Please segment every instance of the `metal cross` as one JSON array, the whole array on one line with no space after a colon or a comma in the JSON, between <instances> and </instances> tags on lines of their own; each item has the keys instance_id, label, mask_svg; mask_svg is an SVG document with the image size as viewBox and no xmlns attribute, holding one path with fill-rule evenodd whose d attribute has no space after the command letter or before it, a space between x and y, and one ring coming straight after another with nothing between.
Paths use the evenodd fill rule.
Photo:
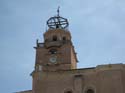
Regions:
<instances>
[{"instance_id":1,"label":"metal cross","mask_svg":"<svg viewBox=\"0 0 125 93\"><path fill-rule=\"evenodd\" d=\"M59 12L60 6L58 6L57 12L57 16L59 16L59 14L60 10Z\"/></svg>"}]
</instances>

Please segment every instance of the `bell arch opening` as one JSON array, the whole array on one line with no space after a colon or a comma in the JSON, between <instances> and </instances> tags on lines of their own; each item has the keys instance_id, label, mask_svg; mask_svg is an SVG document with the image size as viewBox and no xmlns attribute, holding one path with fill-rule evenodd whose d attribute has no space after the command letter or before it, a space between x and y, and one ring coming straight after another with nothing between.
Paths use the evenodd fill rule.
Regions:
<instances>
[{"instance_id":1,"label":"bell arch opening","mask_svg":"<svg viewBox=\"0 0 125 93\"><path fill-rule=\"evenodd\" d=\"M96 92L92 89L88 89L84 92L87 93L94 93Z\"/></svg>"},{"instance_id":2,"label":"bell arch opening","mask_svg":"<svg viewBox=\"0 0 125 93\"><path fill-rule=\"evenodd\" d=\"M70 90L66 91L63 93L74 93Z\"/></svg>"},{"instance_id":3,"label":"bell arch opening","mask_svg":"<svg viewBox=\"0 0 125 93\"><path fill-rule=\"evenodd\" d=\"M53 38L53 41L57 41L57 36L53 36L52 40Z\"/></svg>"}]
</instances>

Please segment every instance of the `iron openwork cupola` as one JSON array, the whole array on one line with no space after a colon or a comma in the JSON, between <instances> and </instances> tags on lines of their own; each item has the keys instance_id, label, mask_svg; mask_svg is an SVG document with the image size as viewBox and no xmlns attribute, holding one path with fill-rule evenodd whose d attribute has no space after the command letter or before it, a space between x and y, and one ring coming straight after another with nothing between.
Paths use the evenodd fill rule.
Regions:
<instances>
[{"instance_id":1,"label":"iron openwork cupola","mask_svg":"<svg viewBox=\"0 0 125 93\"><path fill-rule=\"evenodd\" d=\"M59 11L60 13L59 8L59 6L57 10L57 15L48 19L47 24L50 30L51 29L58 29L56 28L62 29L66 29L67 28L69 24L67 19L60 16Z\"/></svg>"}]
</instances>

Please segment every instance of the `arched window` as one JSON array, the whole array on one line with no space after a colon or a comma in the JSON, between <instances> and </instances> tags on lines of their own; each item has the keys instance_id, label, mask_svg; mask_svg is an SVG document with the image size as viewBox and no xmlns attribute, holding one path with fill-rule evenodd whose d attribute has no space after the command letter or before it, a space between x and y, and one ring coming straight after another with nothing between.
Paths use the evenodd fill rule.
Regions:
<instances>
[{"instance_id":1,"label":"arched window","mask_svg":"<svg viewBox=\"0 0 125 93\"><path fill-rule=\"evenodd\" d=\"M72 93L72 91L70 90L66 91L63 93Z\"/></svg>"},{"instance_id":2,"label":"arched window","mask_svg":"<svg viewBox=\"0 0 125 93\"><path fill-rule=\"evenodd\" d=\"M66 37L61 38L65 41L66 39Z\"/></svg>"},{"instance_id":3,"label":"arched window","mask_svg":"<svg viewBox=\"0 0 125 93\"><path fill-rule=\"evenodd\" d=\"M53 41L57 41L57 36L53 36Z\"/></svg>"},{"instance_id":4,"label":"arched window","mask_svg":"<svg viewBox=\"0 0 125 93\"><path fill-rule=\"evenodd\" d=\"M93 89L87 89L85 93L95 93Z\"/></svg>"}]
</instances>

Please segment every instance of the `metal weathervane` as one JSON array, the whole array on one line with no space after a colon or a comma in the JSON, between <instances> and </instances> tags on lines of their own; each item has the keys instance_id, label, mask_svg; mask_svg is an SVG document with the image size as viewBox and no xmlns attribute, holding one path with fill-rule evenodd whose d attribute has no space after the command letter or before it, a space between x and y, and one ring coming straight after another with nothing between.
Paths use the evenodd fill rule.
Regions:
<instances>
[{"instance_id":1,"label":"metal weathervane","mask_svg":"<svg viewBox=\"0 0 125 93\"><path fill-rule=\"evenodd\" d=\"M67 19L60 16L60 9L59 11L60 7L58 7L57 12L57 16L52 17L48 19L47 24L50 29L59 29L57 28L62 29L63 29L67 28L69 24Z\"/></svg>"}]
</instances>

